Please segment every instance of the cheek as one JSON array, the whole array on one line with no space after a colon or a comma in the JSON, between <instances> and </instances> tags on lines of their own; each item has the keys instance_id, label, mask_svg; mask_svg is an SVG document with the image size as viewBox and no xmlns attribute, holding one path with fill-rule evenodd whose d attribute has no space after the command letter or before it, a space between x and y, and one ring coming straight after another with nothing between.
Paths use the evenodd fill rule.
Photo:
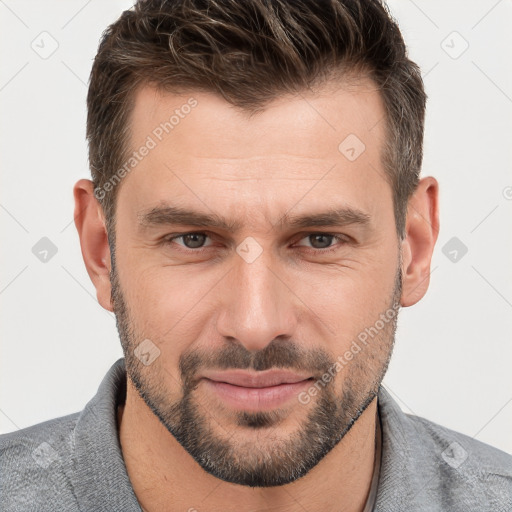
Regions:
<instances>
[{"instance_id":1,"label":"cheek","mask_svg":"<svg viewBox=\"0 0 512 512\"><path fill-rule=\"evenodd\" d=\"M125 280L124 289L130 308L130 316L138 337L148 338L158 345L162 353L167 358L175 359L189 346L190 342L198 338L201 331L204 327L205 319L199 317L207 302L204 297L214 285L216 280L211 281L206 274L178 269L170 267L150 267L142 268L133 268Z\"/></svg>"},{"instance_id":2,"label":"cheek","mask_svg":"<svg viewBox=\"0 0 512 512\"><path fill-rule=\"evenodd\" d=\"M300 297L307 297L306 303L317 316L318 327L332 340L329 348L338 354L345 351L354 339L367 328L371 326L392 307L398 261L395 254L387 258L383 257L373 262L368 261L354 269L335 271L328 274L320 271L313 279L310 275L306 280L307 284L300 293Z\"/></svg>"}]
</instances>

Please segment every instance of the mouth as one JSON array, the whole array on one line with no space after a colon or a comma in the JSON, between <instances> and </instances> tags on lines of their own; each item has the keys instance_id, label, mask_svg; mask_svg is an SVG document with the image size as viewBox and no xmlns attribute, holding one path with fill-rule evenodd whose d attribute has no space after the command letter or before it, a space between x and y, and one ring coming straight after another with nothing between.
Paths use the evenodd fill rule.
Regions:
<instances>
[{"instance_id":1,"label":"mouth","mask_svg":"<svg viewBox=\"0 0 512 512\"><path fill-rule=\"evenodd\" d=\"M311 384L313 377L285 371L278 371L273 370L262 372L231 371L227 372L208 372L201 379L212 392L226 404L238 409L257 411L268 410L284 405L294 398L296 399L299 392Z\"/></svg>"}]
</instances>

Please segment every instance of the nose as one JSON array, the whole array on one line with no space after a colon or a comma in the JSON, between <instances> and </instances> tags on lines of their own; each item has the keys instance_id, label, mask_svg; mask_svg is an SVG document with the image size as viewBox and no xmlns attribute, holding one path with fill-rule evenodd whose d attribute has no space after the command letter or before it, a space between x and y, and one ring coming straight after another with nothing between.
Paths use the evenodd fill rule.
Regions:
<instances>
[{"instance_id":1,"label":"nose","mask_svg":"<svg viewBox=\"0 0 512 512\"><path fill-rule=\"evenodd\" d=\"M290 288L281 268L274 260L269 250L265 250L258 258L251 262L246 261L241 257L235 256L235 267L230 274L223 289L222 310L218 318L217 328L221 336L237 339L248 351L256 351L264 349L272 340L280 336L287 338L294 335L297 322L296 317L298 299Z\"/></svg>"}]
</instances>

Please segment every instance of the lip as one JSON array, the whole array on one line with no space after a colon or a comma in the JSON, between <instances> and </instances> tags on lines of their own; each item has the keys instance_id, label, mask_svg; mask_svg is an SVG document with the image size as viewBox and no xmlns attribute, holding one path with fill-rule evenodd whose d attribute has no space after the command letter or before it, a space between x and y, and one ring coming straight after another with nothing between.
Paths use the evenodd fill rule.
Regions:
<instances>
[{"instance_id":1,"label":"lip","mask_svg":"<svg viewBox=\"0 0 512 512\"><path fill-rule=\"evenodd\" d=\"M269 410L284 405L293 398L297 398L298 393L307 386L311 384L312 377L284 371L272 371L249 373L244 371L210 372L204 376L202 380L208 388L225 403L237 409L253 411Z\"/></svg>"},{"instance_id":2,"label":"lip","mask_svg":"<svg viewBox=\"0 0 512 512\"><path fill-rule=\"evenodd\" d=\"M311 378L311 375L305 375L283 370L269 370L261 372L249 372L242 370L233 370L229 371L216 371L206 372L203 377L216 382L222 382L236 386L248 388L262 388L271 387L284 384L294 384Z\"/></svg>"}]
</instances>

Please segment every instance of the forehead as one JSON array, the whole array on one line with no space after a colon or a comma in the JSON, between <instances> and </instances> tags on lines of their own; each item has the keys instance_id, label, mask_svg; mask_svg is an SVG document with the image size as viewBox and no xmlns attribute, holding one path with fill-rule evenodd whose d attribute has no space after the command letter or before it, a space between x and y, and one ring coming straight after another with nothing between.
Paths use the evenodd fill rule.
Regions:
<instances>
[{"instance_id":1,"label":"forehead","mask_svg":"<svg viewBox=\"0 0 512 512\"><path fill-rule=\"evenodd\" d=\"M149 134L159 146L178 146L186 139L187 149L191 149L190 135L196 137L194 153L199 156L227 158L246 158L250 156L260 156L265 153L281 153L285 150L294 155L308 157L322 156L338 149L339 144L349 135L357 136L365 145L379 144L384 135L385 113L381 95L373 81L364 78L352 79L345 81L329 82L313 91L303 91L293 95L283 95L266 104L256 113L236 107L217 94L199 91L177 94L167 93L150 86L139 87L134 96L134 105L130 120L131 146L135 149ZM231 139L243 144L229 145Z\"/></svg>"},{"instance_id":2,"label":"forehead","mask_svg":"<svg viewBox=\"0 0 512 512\"><path fill-rule=\"evenodd\" d=\"M372 194L392 198L381 162L385 123L385 113L380 93L372 81L360 80L356 82L329 84L320 89L280 97L267 104L263 110L253 115L235 107L213 93L195 91L179 94L168 93L146 86L137 91L130 123L131 134L130 153L137 154L133 167L129 166L119 197L132 205L132 212L149 211L153 206L175 200L182 206L202 206L201 210L218 211L221 205L224 213L242 218L250 208L258 208L265 219L275 218L274 213L281 209L281 215L295 203L316 206L334 196L358 203L357 210L364 210L364 202L370 207Z\"/></svg>"}]
</instances>

